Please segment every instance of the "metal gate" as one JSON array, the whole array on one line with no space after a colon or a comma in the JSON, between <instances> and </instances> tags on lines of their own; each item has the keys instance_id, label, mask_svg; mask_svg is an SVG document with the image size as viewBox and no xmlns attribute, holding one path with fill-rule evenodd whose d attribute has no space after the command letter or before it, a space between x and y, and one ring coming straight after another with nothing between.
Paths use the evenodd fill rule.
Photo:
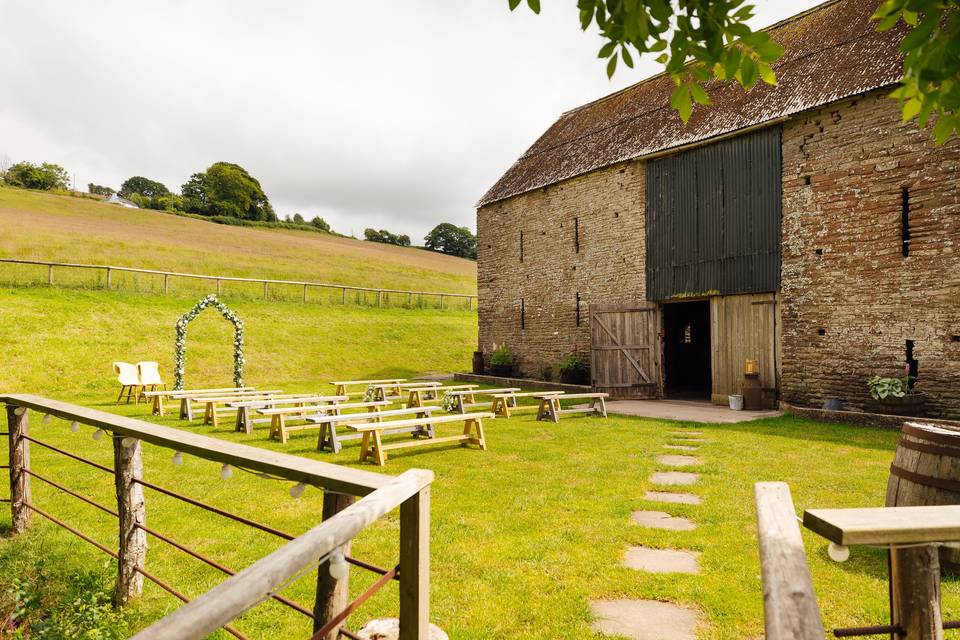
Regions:
<instances>
[{"instance_id":1,"label":"metal gate","mask_svg":"<svg viewBox=\"0 0 960 640\"><path fill-rule=\"evenodd\" d=\"M657 303L643 302L628 306L612 306L590 305L591 363L592 386L598 391L609 393L613 396L624 398L656 398L660 379L660 353L657 326Z\"/></svg>"}]
</instances>

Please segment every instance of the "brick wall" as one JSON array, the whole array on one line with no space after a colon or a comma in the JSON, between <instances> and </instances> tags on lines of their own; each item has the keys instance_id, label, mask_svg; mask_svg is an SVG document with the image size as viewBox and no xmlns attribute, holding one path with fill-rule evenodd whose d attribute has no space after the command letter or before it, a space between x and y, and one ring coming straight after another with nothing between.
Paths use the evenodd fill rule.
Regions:
<instances>
[{"instance_id":1,"label":"brick wall","mask_svg":"<svg viewBox=\"0 0 960 640\"><path fill-rule=\"evenodd\" d=\"M901 124L897 104L880 91L803 114L783 126L783 212L782 239L783 399L792 403L819 405L823 395L839 395L850 407L859 408L868 397L865 380L873 374L896 375L905 359L906 340L914 340L914 356L919 362L918 389L927 393L929 414L944 417L960 417L960 343L952 340L960 331L960 145L956 140L939 148L913 124ZM901 187L909 187L911 240L908 258L901 255Z\"/></svg>"},{"instance_id":2,"label":"brick wall","mask_svg":"<svg viewBox=\"0 0 960 640\"><path fill-rule=\"evenodd\" d=\"M484 351L488 366L493 343L506 343L513 351L522 373L539 379L543 367L554 367L559 359L575 347L589 355L589 303L620 304L645 299L644 164L633 162L610 167L478 209L479 350ZM576 323L576 292L581 298L581 324ZM521 298L524 306L525 328L521 329ZM523 262L520 258L520 235L523 231ZM579 228L579 253L575 248Z\"/></svg>"}]
</instances>

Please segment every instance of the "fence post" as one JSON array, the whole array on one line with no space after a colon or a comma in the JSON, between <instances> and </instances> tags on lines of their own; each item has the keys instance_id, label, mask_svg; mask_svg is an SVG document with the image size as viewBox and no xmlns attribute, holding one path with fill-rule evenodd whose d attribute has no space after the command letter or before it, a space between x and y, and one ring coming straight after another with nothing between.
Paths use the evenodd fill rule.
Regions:
<instances>
[{"instance_id":1,"label":"fence post","mask_svg":"<svg viewBox=\"0 0 960 640\"><path fill-rule=\"evenodd\" d=\"M263 284L263 296L264 300L268 299L268 282L264 281Z\"/></svg>"},{"instance_id":2,"label":"fence post","mask_svg":"<svg viewBox=\"0 0 960 640\"><path fill-rule=\"evenodd\" d=\"M329 572L329 562L324 562L319 565L317 577L317 584L314 608L314 634L332 618L341 612L349 603L349 573L343 578L338 580L332 577ZM322 518L325 521L354 503L355 499L353 496L326 491L324 492ZM339 633L339 628L334 628L324 640L337 640ZM344 555L349 555L351 546L350 541L341 547Z\"/></svg>"},{"instance_id":3,"label":"fence post","mask_svg":"<svg viewBox=\"0 0 960 640\"><path fill-rule=\"evenodd\" d=\"M144 529L146 516L143 487L138 481L142 476L141 441L137 439L113 435L116 498L119 521L118 572L114 600L117 605L124 605L131 599L140 595L143 589L143 575L137 570L145 568L147 541Z\"/></svg>"},{"instance_id":4,"label":"fence post","mask_svg":"<svg viewBox=\"0 0 960 640\"><path fill-rule=\"evenodd\" d=\"M54 278L53 274L54 270L54 265L49 263L48 268L48 285L52 286L54 283Z\"/></svg>"},{"instance_id":5,"label":"fence post","mask_svg":"<svg viewBox=\"0 0 960 640\"><path fill-rule=\"evenodd\" d=\"M403 502L400 507L400 584L399 588L400 602L399 610L400 624L399 640L429 640L430 553L429 548L430 516L430 487L426 486L415 495Z\"/></svg>"},{"instance_id":6,"label":"fence post","mask_svg":"<svg viewBox=\"0 0 960 640\"><path fill-rule=\"evenodd\" d=\"M383 293L382 290L378 290L377 293L377 307L381 307L381 301Z\"/></svg>"},{"instance_id":7,"label":"fence post","mask_svg":"<svg viewBox=\"0 0 960 640\"><path fill-rule=\"evenodd\" d=\"M307 301L307 286L305 283L303 286L303 302L306 303Z\"/></svg>"},{"instance_id":8,"label":"fence post","mask_svg":"<svg viewBox=\"0 0 960 640\"><path fill-rule=\"evenodd\" d=\"M106 287L108 290L111 289L112 271L110 267L106 267Z\"/></svg>"},{"instance_id":9,"label":"fence post","mask_svg":"<svg viewBox=\"0 0 960 640\"><path fill-rule=\"evenodd\" d=\"M169 276L168 274L164 274L163 279L163 291L165 295L168 293L168 280Z\"/></svg>"},{"instance_id":10,"label":"fence post","mask_svg":"<svg viewBox=\"0 0 960 640\"><path fill-rule=\"evenodd\" d=\"M468 311L471 310L472 310L472 304L473 298L470 296L468 296L467 299L467 307Z\"/></svg>"},{"instance_id":11,"label":"fence post","mask_svg":"<svg viewBox=\"0 0 960 640\"><path fill-rule=\"evenodd\" d=\"M440 309L443 310L444 306L444 297L441 293L440 298Z\"/></svg>"},{"instance_id":12,"label":"fence post","mask_svg":"<svg viewBox=\"0 0 960 640\"><path fill-rule=\"evenodd\" d=\"M222 290L221 280L218 278L216 281L216 286L218 298L221 294Z\"/></svg>"},{"instance_id":13,"label":"fence post","mask_svg":"<svg viewBox=\"0 0 960 640\"><path fill-rule=\"evenodd\" d=\"M341 289L342 293L342 304L346 305L346 289L345 287Z\"/></svg>"},{"instance_id":14,"label":"fence post","mask_svg":"<svg viewBox=\"0 0 960 640\"><path fill-rule=\"evenodd\" d=\"M10 492L12 524L12 533L17 534L25 532L29 525L32 514L30 507L31 501L30 476L27 472L30 468L29 453L29 441L25 439L28 435L28 410L24 407L7 406L9 453Z\"/></svg>"},{"instance_id":15,"label":"fence post","mask_svg":"<svg viewBox=\"0 0 960 640\"><path fill-rule=\"evenodd\" d=\"M412 307L412 292L408 292L408 298L407 303L408 307Z\"/></svg>"}]
</instances>

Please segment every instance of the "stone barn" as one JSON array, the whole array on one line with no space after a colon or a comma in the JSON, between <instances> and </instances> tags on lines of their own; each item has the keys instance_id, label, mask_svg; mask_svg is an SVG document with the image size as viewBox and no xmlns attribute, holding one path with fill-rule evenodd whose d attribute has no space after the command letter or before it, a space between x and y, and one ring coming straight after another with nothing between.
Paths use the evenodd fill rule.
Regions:
<instances>
[{"instance_id":1,"label":"stone barn","mask_svg":"<svg viewBox=\"0 0 960 640\"><path fill-rule=\"evenodd\" d=\"M902 28L878 34L870 18L879 0L837 0L772 26L768 31L787 51L774 67L780 84L746 90L729 84L710 87L712 106L698 106L685 126L668 104L673 81L662 74L563 114L478 202L479 348L489 366L493 344L507 344L523 376L541 378L574 348L589 358L593 387L624 397L684 397L723 402L742 385L745 359L757 359L765 402L819 407L826 396L839 396L848 408L862 408L869 398L866 382L873 375L897 376L907 364L932 416L960 418L960 143L955 139L939 147L914 122L902 123L898 103L888 96L900 77Z\"/></svg>"}]
</instances>

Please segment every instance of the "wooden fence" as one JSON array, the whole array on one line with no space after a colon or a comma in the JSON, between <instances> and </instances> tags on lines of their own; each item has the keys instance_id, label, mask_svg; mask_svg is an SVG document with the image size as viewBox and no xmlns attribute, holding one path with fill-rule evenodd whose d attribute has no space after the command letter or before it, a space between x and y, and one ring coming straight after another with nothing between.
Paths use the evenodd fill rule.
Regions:
<instances>
[{"instance_id":1,"label":"wooden fence","mask_svg":"<svg viewBox=\"0 0 960 640\"><path fill-rule=\"evenodd\" d=\"M429 498L433 472L413 469L393 477L233 443L33 395L0 395L0 402L7 406L12 534L24 533L36 513L83 539L117 560L116 601L122 604L139 595L146 578L185 603L181 607L134 636L137 640L200 639L221 628L237 638L246 637L229 623L244 612L270 597L312 619L313 640L358 637L343 626L347 616L391 580L399 580L400 639L427 640L429 628ZM323 522L296 537L144 480L141 442L224 464L224 470L235 468L324 489ZM237 573L146 525L145 488L287 540L285 545ZM147 570L147 534L231 576L193 601ZM114 475L117 505L103 505L51 479L30 465L31 443ZM117 518L119 525L119 542L116 550L99 543L32 500L31 482L34 478ZM113 469L37 439L29 430L30 411L71 422L71 430L85 424L111 436L114 450ZM349 556L351 541L360 531L399 506L399 565L386 570ZM318 565L317 588L312 608L293 602L279 593L295 576ZM379 574L380 578L354 601L349 602L349 564ZM341 569L331 572L333 563Z\"/></svg>"},{"instance_id":2,"label":"wooden fence","mask_svg":"<svg viewBox=\"0 0 960 640\"><path fill-rule=\"evenodd\" d=\"M104 288L113 289L113 274L118 273L143 274L162 277L162 291L169 294L171 278L177 278L207 281L214 286L218 296L224 292L224 283L262 284L262 298L269 299L271 285L295 288L300 292L298 298L305 302L309 300L308 291L312 289L323 290L337 294L341 303L346 305L351 297L359 304L367 302L367 293L375 298L375 307L391 305L391 296L410 307L435 306L442 309L446 308L448 300L458 301L468 309L473 309L476 295L469 294L362 287L329 283L287 280L250 278L186 273L118 266L54 262L19 259L0 258L0 263L27 265L46 267L46 283L51 286L57 284L55 269L93 270L104 274Z\"/></svg>"}]
</instances>

